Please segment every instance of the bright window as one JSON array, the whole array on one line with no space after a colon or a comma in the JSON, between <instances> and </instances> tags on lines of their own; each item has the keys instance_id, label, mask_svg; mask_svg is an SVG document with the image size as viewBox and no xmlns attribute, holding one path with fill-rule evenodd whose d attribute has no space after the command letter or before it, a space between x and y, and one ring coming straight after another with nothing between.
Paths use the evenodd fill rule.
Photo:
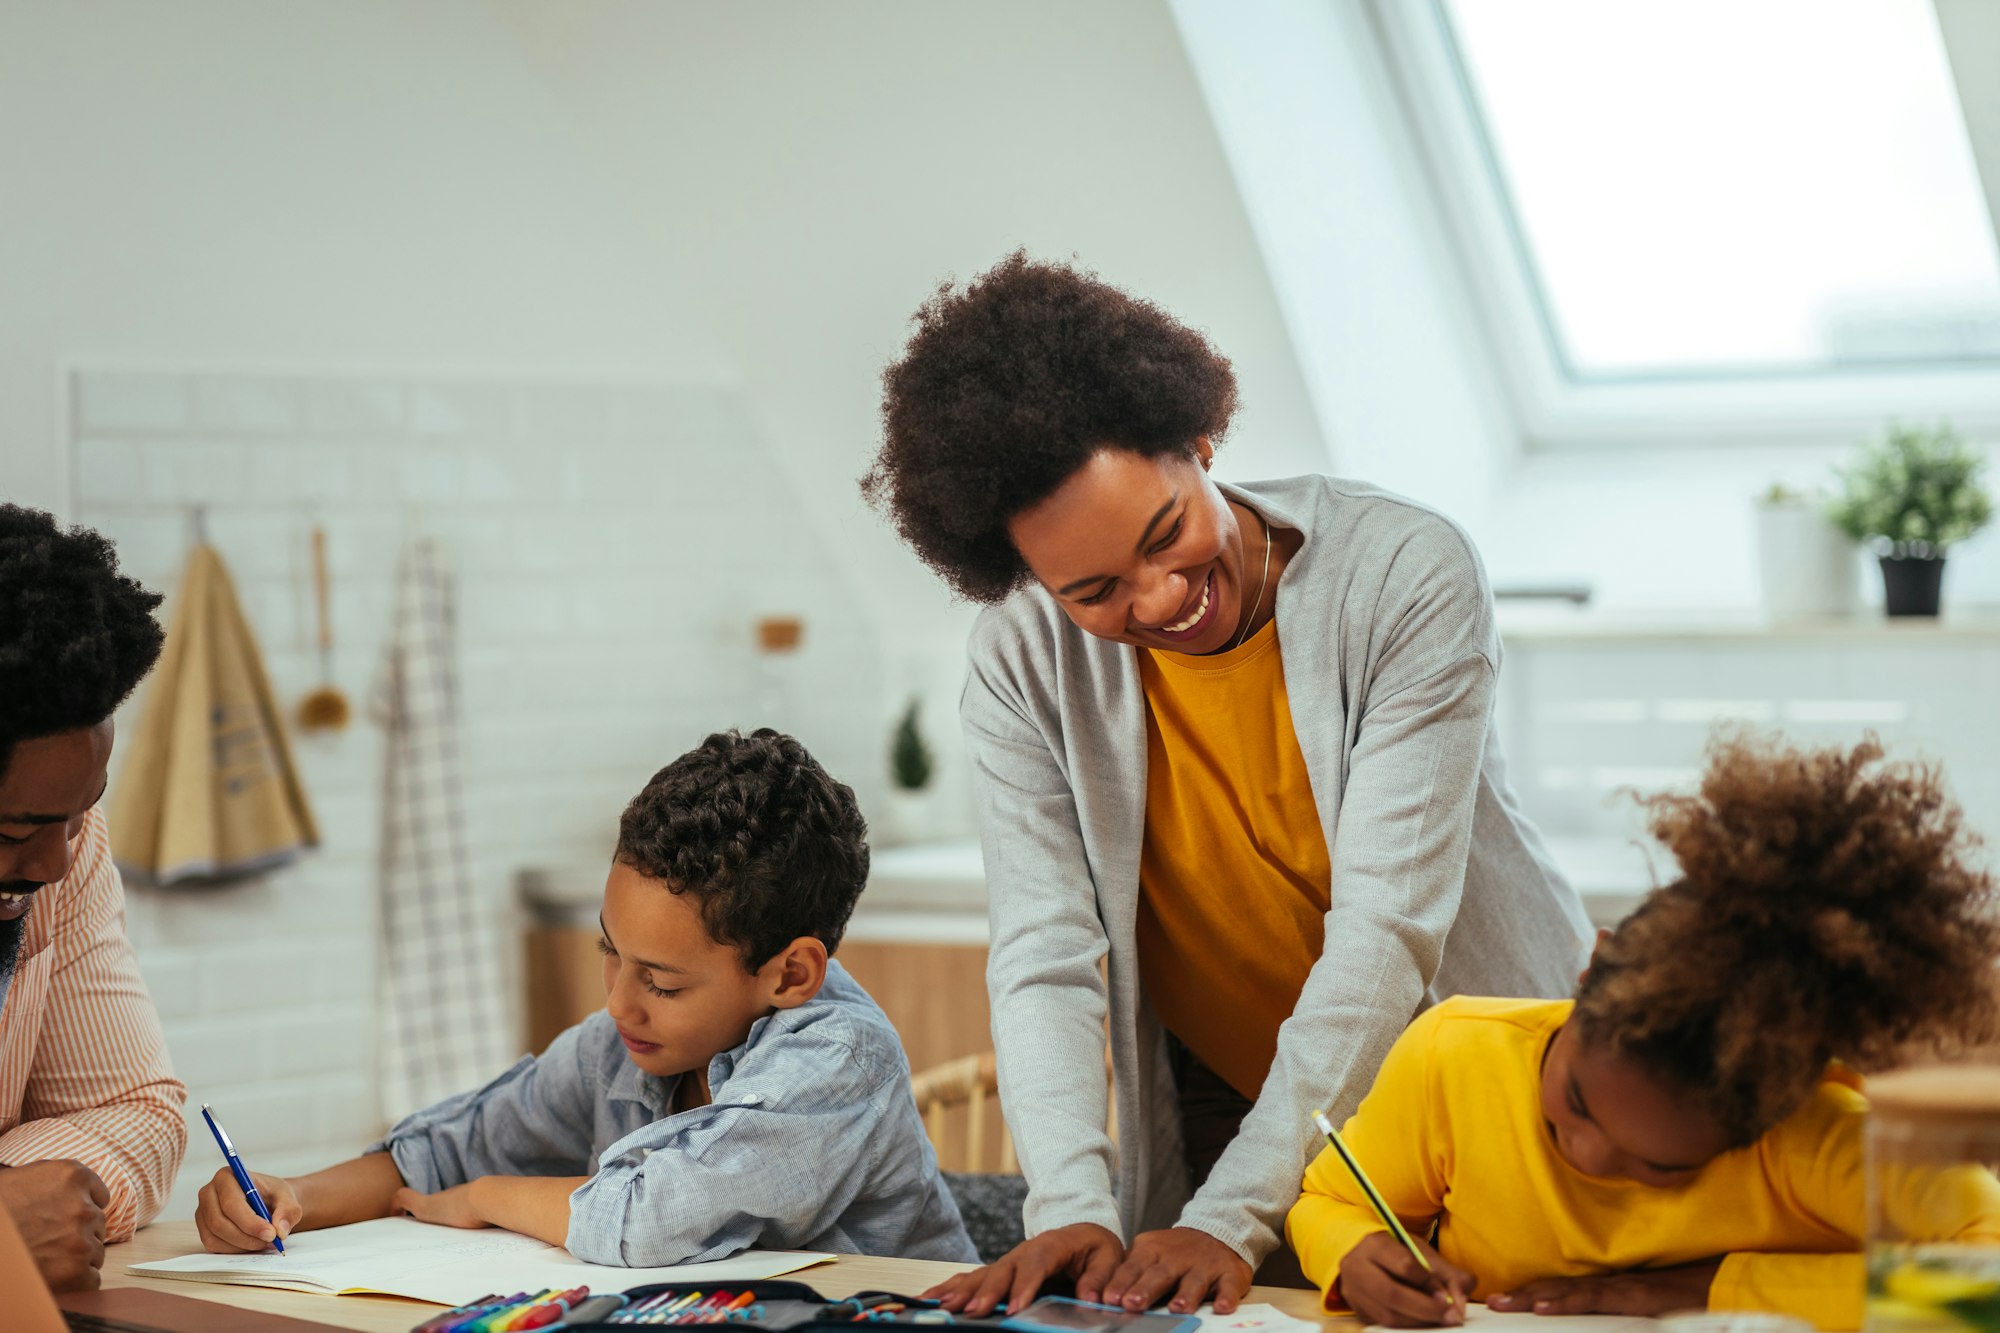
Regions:
<instances>
[{"instance_id":1,"label":"bright window","mask_svg":"<svg viewBox=\"0 0 2000 1333\"><path fill-rule=\"evenodd\" d=\"M2000 360L2000 256L1930 0L1441 0L1462 76L1562 369L1573 382L1806 373Z\"/></svg>"}]
</instances>

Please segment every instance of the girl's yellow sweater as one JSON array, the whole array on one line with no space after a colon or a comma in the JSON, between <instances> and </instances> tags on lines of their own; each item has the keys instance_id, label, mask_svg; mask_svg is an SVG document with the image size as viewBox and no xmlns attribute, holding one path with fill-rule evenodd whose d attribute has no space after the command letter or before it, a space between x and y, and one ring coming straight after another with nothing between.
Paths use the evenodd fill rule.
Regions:
<instances>
[{"instance_id":1,"label":"girl's yellow sweater","mask_svg":"<svg viewBox=\"0 0 2000 1333\"><path fill-rule=\"evenodd\" d=\"M1710 1308L1788 1312L1829 1330L1860 1328L1864 1295L1864 1101L1858 1079L1836 1066L1805 1105L1754 1143L1716 1158L1688 1183L1671 1189L1580 1174L1560 1155L1541 1111L1540 1084L1543 1053L1571 1012L1572 1002L1458 997L1423 1013L1394 1045L1374 1085L1341 1134L1387 1202L1420 1235L1435 1221L1438 1250L1479 1277L1475 1300L1542 1278L1678 1265L1724 1256L1710 1291ZM1328 1309L1340 1309L1334 1288L1341 1260L1364 1235L1384 1229L1330 1147L1307 1170L1302 1197L1289 1214L1285 1231L1307 1274L1327 1293ZM1907 1205L1930 1216L1927 1234L1936 1239L2000 1245L2000 1182L1979 1170L1933 1181Z\"/></svg>"}]
</instances>

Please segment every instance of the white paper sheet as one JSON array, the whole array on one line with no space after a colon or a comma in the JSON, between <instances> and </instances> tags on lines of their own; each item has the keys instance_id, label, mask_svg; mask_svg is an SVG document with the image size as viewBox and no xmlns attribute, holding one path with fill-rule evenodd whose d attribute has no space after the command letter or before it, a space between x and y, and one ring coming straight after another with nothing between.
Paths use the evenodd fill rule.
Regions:
<instances>
[{"instance_id":1,"label":"white paper sheet","mask_svg":"<svg viewBox=\"0 0 2000 1333\"><path fill-rule=\"evenodd\" d=\"M563 1249L523 1235L497 1229L467 1230L430 1225L400 1216L296 1234L286 1240L287 1253L217 1255L204 1253L129 1266L128 1271L155 1277L274 1287L327 1294L391 1294L455 1307L489 1294L589 1286L595 1291L618 1291L649 1283L677 1281L756 1281L832 1259L830 1253L747 1251L724 1260L672 1267L626 1268L585 1264Z\"/></svg>"},{"instance_id":2,"label":"white paper sheet","mask_svg":"<svg viewBox=\"0 0 2000 1333\"><path fill-rule=\"evenodd\" d=\"M1288 1315L1270 1304L1240 1304L1232 1315L1215 1314L1212 1304L1202 1306L1196 1313L1200 1321L1201 1333L1317 1333L1321 1325Z\"/></svg>"},{"instance_id":3,"label":"white paper sheet","mask_svg":"<svg viewBox=\"0 0 2000 1333\"><path fill-rule=\"evenodd\" d=\"M1605 1315L1554 1316L1495 1311L1481 1304L1468 1307L1465 1328L1478 1330L1482 1333L1528 1333L1531 1329L1544 1333L1656 1333L1659 1321L1648 1317Z\"/></svg>"}]
</instances>

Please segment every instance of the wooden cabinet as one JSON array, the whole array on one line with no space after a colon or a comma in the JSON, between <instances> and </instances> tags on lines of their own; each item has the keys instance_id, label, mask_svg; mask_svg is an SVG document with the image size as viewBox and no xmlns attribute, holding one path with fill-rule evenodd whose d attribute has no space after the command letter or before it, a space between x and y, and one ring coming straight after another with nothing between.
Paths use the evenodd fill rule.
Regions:
<instances>
[{"instance_id":1,"label":"wooden cabinet","mask_svg":"<svg viewBox=\"0 0 2000 1333\"><path fill-rule=\"evenodd\" d=\"M527 993L527 1034L529 1051L539 1055L557 1035L605 1005L601 955L597 947L599 932L595 927L538 925L529 928L525 938Z\"/></svg>"},{"instance_id":2,"label":"wooden cabinet","mask_svg":"<svg viewBox=\"0 0 2000 1333\"><path fill-rule=\"evenodd\" d=\"M923 1070L950 1059L993 1049L985 977L987 949L979 945L857 941L843 943L836 956L884 1010L900 1034L913 1071Z\"/></svg>"}]
</instances>

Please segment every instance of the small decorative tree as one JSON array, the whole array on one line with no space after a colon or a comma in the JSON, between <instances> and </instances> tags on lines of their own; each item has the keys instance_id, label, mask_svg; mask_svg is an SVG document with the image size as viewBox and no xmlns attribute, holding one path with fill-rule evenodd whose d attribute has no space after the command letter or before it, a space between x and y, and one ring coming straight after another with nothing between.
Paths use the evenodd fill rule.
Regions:
<instances>
[{"instance_id":1,"label":"small decorative tree","mask_svg":"<svg viewBox=\"0 0 2000 1333\"><path fill-rule=\"evenodd\" d=\"M1947 422L1932 430L1891 425L1882 441L1867 447L1858 465L1840 472L1846 489L1833 508L1834 521L1855 541L1870 544L1882 555L1942 559L1948 547L1973 535L1991 519L1991 499L1978 480L1984 464L1982 453L1966 444Z\"/></svg>"},{"instance_id":2,"label":"small decorative tree","mask_svg":"<svg viewBox=\"0 0 2000 1333\"><path fill-rule=\"evenodd\" d=\"M1854 540L1871 546L1881 560L1889 615L1936 615L1943 564L1949 547L1972 536L1987 524L1992 514L1991 498L1979 480L1985 462L1981 452L1965 443L1947 422L1932 430L1891 424L1883 439L1867 447L1856 466L1840 471L1845 491L1832 508L1833 521Z\"/></svg>"},{"instance_id":3,"label":"small decorative tree","mask_svg":"<svg viewBox=\"0 0 2000 1333\"><path fill-rule=\"evenodd\" d=\"M913 696L894 730L890 754L891 774L897 789L912 792L922 790L930 782L934 769L933 758L918 726L920 701Z\"/></svg>"}]
</instances>

